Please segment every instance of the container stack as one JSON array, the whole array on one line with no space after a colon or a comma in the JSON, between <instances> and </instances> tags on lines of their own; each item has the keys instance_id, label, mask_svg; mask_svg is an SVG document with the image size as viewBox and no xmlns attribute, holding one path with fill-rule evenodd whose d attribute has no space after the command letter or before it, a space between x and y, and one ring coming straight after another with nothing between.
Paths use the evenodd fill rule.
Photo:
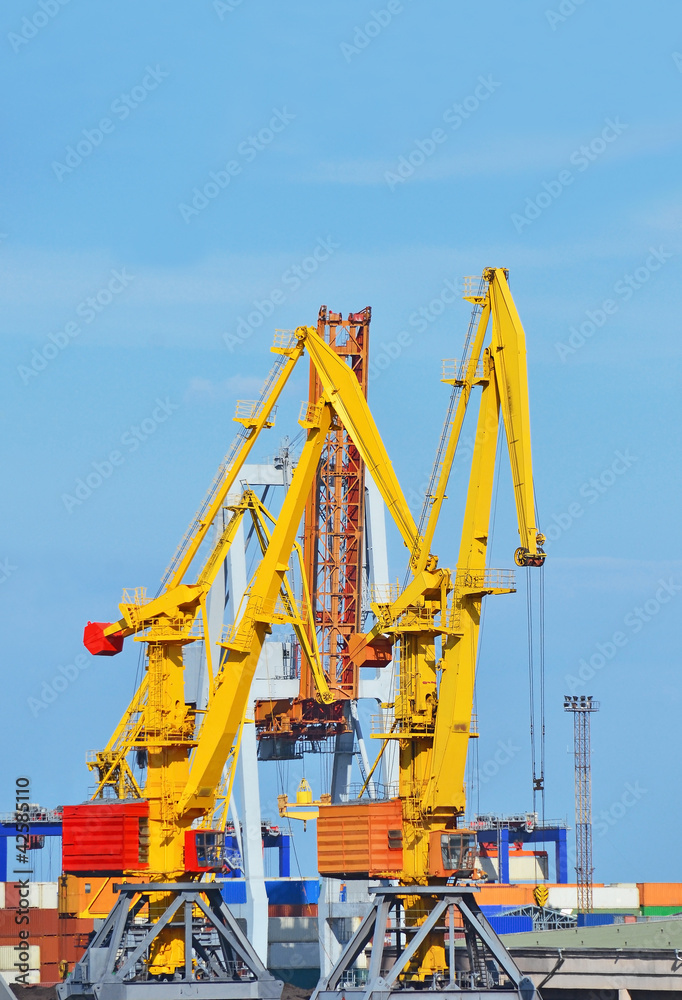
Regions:
<instances>
[{"instance_id":1,"label":"container stack","mask_svg":"<svg viewBox=\"0 0 682 1000\"><path fill-rule=\"evenodd\" d=\"M21 899L19 883L0 883L0 973L7 983L50 984L60 982L66 972L71 969L86 948L95 921L61 913L59 909L59 887L57 882L35 882L28 884L28 894Z\"/></svg>"}]
</instances>

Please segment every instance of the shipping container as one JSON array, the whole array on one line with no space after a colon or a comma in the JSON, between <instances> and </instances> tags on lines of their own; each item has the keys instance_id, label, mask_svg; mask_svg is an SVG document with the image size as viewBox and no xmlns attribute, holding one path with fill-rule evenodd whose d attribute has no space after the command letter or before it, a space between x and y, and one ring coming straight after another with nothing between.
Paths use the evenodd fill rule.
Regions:
<instances>
[{"instance_id":1,"label":"shipping container","mask_svg":"<svg viewBox=\"0 0 682 1000\"><path fill-rule=\"evenodd\" d=\"M63 939L54 934L53 936L41 936L38 942L40 947L41 966L47 964L58 964L62 957L60 944Z\"/></svg>"},{"instance_id":2,"label":"shipping container","mask_svg":"<svg viewBox=\"0 0 682 1000\"><path fill-rule=\"evenodd\" d=\"M57 882L30 882L28 886L23 888L28 890L28 895L24 890L24 895L20 897L20 885L16 882L3 883L4 891L4 904L0 909L8 908L18 908L20 898L27 900L30 908L39 908L46 909L57 908Z\"/></svg>"},{"instance_id":3,"label":"shipping container","mask_svg":"<svg viewBox=\"0 0 682 1000\"><path fill-rule=\"evenodd\" d=\"M614 923L614 915L603 913L577 913L577 927L584 927L608 925Z\"/></svg>"},{"instance_id":4,"label":"shipping container","mask_svg":"<svg viewBox=\"0 0 682 1000\"><path fill-rule=\"evenodd\" d=\"M42 985L56 984L62 981L59 964L49 963L42 962L40 970L40 981Z\"/></svg>"},{"instance_id":5,"label":"shipping container","mask_svg":"<svg viewBox=\"0 0 682 1000\"><path fill-rule=\"evenodd\" d=\"M682 905L672 905L668 906L642 906L641 909L642 915L647 916L664 916L682 913Z\"/></svg>"},{"instance_id":6,"label":"shipping container","mask_svg":"<svg viewBox=\"0 0 682 1000\"><path fill-rule=\"evenodd\" d=\"M56 882L49 882L35 883L39 888L39 899L38 906L42 909L57 909L58 905L58 883Z\"/></svg>"},{"instance_id":7,"label":"shipping container","mask_svg":"<svg viewBox=\"0 0 682 1000\"><path fill-rule=\"evenodd\" d=\"M240 879L228 879L221 883L221 893L223 900L228 906L231 904L239 904L246 903L246 890L245 881Z\"/></svg>"},{"instance_id":8,"label":"shipping container","mask_svg":"<svg viewBox=\"0 0 682 1000\"><path fill-rule=\"evenodd\" d=\"M30 909L21 913L15 909L0 910L0 936L13 935L16 939L19 929L27 929L31 937L58 934L59 916L57 910ZM23 921L25 916L27 922L17 923L17 917Z\"/></svg>"},{"instance_id":9,"label":"shipping container","mask_svg":"<svg viewBox=\"0 0 682 1000\"><path fill-rule=\"evenodd\" d=\"M640 905L640 898L637 885L633 883L622 883L609 885L597 885L593 887L593 905L594 909L605 911L624 910L638 910ZM555 885L549 887L548 907L559 909L578 909L577 889L576 885Z\"/></svg>"},{"instance_id":10,"label":"shipping container","mask_svg":"<svg viewBox=\"0 0 682 1000\"><path fill-rule=\"evenodd\" d=\"M480 907L484 915L488 918L492 916L497 916L508 911L510 908L510 904L498 904L490 905L482 904Z\"/></svg>"},{"instance_id":11,"label":"shipping container","mask_svg":"<svg viewBox=\"0 0 682 1000\"><path fill-rule=\"evenodd\" d=\"M5 908L6 905L5 900L5 883L0 881L0 910Z\"/></svg>"},{"instance_id":12,"label":"shipping container","mask_svg":"<svg viewBox=\"0 0 682 1000\"><path fill-rule=\"evenodd\" d=\"M266 891L269 903L275 904L302 905L317 903L319 899L320 885L319 880L315 878L279 878L277 879L266 879Z\"/></svg>"},{"instance_id":13,"label":"shipping container","mask_svg":"<svg viewBox=\"0 0 682 1000\"><path fill-rule=\"evenodd\" d=\"M318 856L318 869L321 875L342 878L350 874L368 877L384 874L398 874L402 869L402 804L400 798L386 801L357 803L345 805L320 805L317 826Z\"/></svg>"},{"instance_id":14,"label":"shipping container","mask_svg":"<svg viewBox=\"0 0 682 1000\"><path fill-rule=\"evenodd\" d=\"M0 970L0 974L7 984L15 983L17 976L22 975L22 986L25 982L30 985L35 985L40 984L41 981L39 969L32 969L24 976L19 970L10 971L4 970Z\"/></svg>"},{"instance_id":15,"label":"shipping container","mask_svg":"<svg viewBox=\"0 0 682 1000\"><path fill-rule=\"evenodd\" d=\"M19 962L18 955L21 953L17 950L18 940L12 945L0 945L0 970L4 971L8 970L13 971L15 967L15 963ZM40 968L40 947L37 945L28 945L28 963L31 970Z\"/></svg>"},{"instance_id":16,"label":"shipping container","mask_svg":"<svg viewBox=\"0 0 682 1000\"><path fill-rule=\"evenodd\" d=\"M533 920L531 916L501 916L490 916L489 922L496 933L501 935L506 934L529 932L533 931Z\"/></svg>"},{"instance_id":17,"label":"shipping container","mask_svg":"<svg viewBox=\"0 0 682 1000\"><path fill-rule=\"evenodd\" d=\"M509 852L509 876L511 880L540 882L547 880L549 873L547 854L543 852ZM478 860L482 869L489 878L497 879L499 872L499 859L496 855L481 856Z\"/></svg>"},{"instance_id":18,"label":"shipping container","mask_svg":"<svg viewBox=\"0 0 682 1000\"><path fill-rule=\"evenodd\" d=\"M653 906L682 906L682 883L638 883L641 905L646 907Z\"/></svg>"},{"instance_id":19,"label":"shipping container","mask_svg":"<svg viewBox=\"0 0 682 1000\"><path fill-rule=\"evenodd\" d=\"M533 885L482 884L476 894L475 898L479 906L504 904L510 906L534 905Z\"/></svg>"},{"instance_id":20,"label":"shipping container","mask_svg":"<svg viewBox=\"0 0 682 1000\"><path fill-rule=\"evenodd\" d=\"M317 919L312 917L281 917L272 919L269 924L268 933L268 939L270 943L279 942L288 942L319 941L319 930Z\"/></svg>"}]
</instances>

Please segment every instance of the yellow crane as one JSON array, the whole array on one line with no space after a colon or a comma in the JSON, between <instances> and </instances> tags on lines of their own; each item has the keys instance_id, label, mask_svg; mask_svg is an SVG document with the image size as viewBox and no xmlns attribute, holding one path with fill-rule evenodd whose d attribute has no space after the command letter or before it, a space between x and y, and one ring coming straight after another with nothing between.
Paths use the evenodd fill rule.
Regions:
<instances>
[{"instance_id":1,"label":"yellow crane","mask_svg":"<svg viewBox=\"0 0 682 1000\"><path fill-rule=\"evenodd\" d=\"M374 924L366 924L319 992L319 997L331 996L373 934L374 950L382 951L380 927L386 929L389 909L399 904L404 933L413 935L394 968L394 983L412 981L435 985L449 975L454 984L454 954L447 951L445 930L437 925L450 903L428 890L473 874L474 836L460 825L465 809L465 772L469 740L477 736L471 725L482 600L485 596L514 592L513 572L488 568L488 548L496 453L501 419L509 452L519 535L514 557L518 566L539 567L544 563L543 537L536 523L532 469L525 336L503 269L486 269L478 289L464 296L474 305L470 338L462 360L445 364L443 381L453 386L453 399L442 439L422 532L406 516L400 499L390 510L410 552L411 579L401 592L373 602L376 626L353 644L356 663L361 661L363 648L390 638L398 675L392 731L376 734L385 748L391 740L399 741L399 798L394 801L320 806L318 824L318 863L321 874L343 878L368 876L396 879L412 892L397 896L386 889ZM453 569L440 568L432 545L463 423L475 386L481 391L472 463L457 561ZM480 939L473 931L467 941L471 974L475 976ZM476 927L484 923L472 902L460 896L458 905L474 913ZM372 974L388 989L373 954ZM369 466L372 457L362 439L356 442ZM507 962L511 981L521 982L517 969ZM488 945L498 948L487 927ZM486 975L484 968L478 970L479 986Z\"/></svg>"},{"instance_id":2,"label":"yellow crane","mask_svg":"<svg viewBox=\"0 0 682 1000\"><path fill-rule=\"evenodd\" d=\"M164 577L165 591L148 603L138 594L120 604L121 618L94 636L104 653L117 652L126 634L147 644L147 684L106 753L111 754L133 730L144 700L144 724L134 738L148 753L145 788L134 788L124 767L103 757L96 765L121 791L143 792L132 814L139 823L133 845L122 843L123 873L150 881L124 884L119 902L61 992L60 997L97 994L98 1000L138 1000L137 987L126 987L144 959L147 977L166 980L164 1000L217 995L202 991L195 972L218 979L226 995L238 997L224 986L231 974L251 979L248 996L275 997L278 991L219 898L218 889L195 882L202 872L215 870L210 829L188 841L191 826L213 815L225 765L234 747L265 638L275 621L292 621L292 596L286 585L286 573L327 432L339 420L347 429L376 483L409 552L411 583L391 601L374 603L377 626L354 643L351 654L361 667L365 648L388 637L399 660L400 688L395 707L396 727L382 738L400 740L400 830L386 829L388 853L400 846L400 865L382 865L382 874L399 878L404 885L429 886L461 871L463 843L453 831L464 808L463 772L470 729L476 646L482 596L511 591L511 580L486 570L487 527L500 408L509 442L520 535L516 561L523 565L542 563L542 538L534 522L524 338L503 271L490 269L484 275L481 318L470 354L453 378L462 389L425 532L418 531L357 378L311 327L299 327L293 335L279 335L273 348L283 359L273 370L259 402L237 413L245 427ZM203 581L188 585L184 579L261 429L271 423L276 399L305 349L315 366L324 392L316 404L306 404L300 421L308 436L271 535L263 534L264 552L248 591L241 615L221 645L224 651L213 673L208 704L202 718L183 699L183 646L197 638L194 625L214 569L224 557L215 548ZM483 388L469 497L456 571L441 569L430 548L467 402L474 384ZM443 942L427 940L422 927L402 975L424 981L445 969ZM123 948L124 933L140 908L140 900L149 900L150 928L131 954ZM204 948L192 929L197 908L210 920L222 946L222 961ZM319 828L335 826L334 807L322 807ZM488 317L493 316L491 347L482 349ZM423 918L408 907L408 923L417 928ZM330 866L321 835L320 867ZM93 801L87 809L116 808ZM172 919L184 905L184 922ZM343 846L343 820L337 850ZM69 842L76 858L80 845Z\"/></svg>"},{"instance_id":3,"label":"yellow crane","mask_svg":"<svg viewBox=\"0 0 682 1000\"><path fill-rule=\"evenodd\" d=\"M126 800L97 799L86 806L64 807L63 870L83 874L121 873L150 881L124 884L119 902L62 991L62 997L89 994L103 967L121 984L143 953L120 960L121 935L138 909L138 896L147 901L151 926L145 939L147 976L193 982L191 915L180 926L171 919L181 903L205 906L193 885L199 877L220 867L215 830L195 826L213 816L222 787L221 778L242 723L256 666L267 634L275 622L298 623L303 648L315 628L304 630L285 577L327 432L342 415L345 395L352 410L359 405L354 424L371 443L373 460L389 504L402 503L402 514L412 520L357 381L343 364L339 386L333 386L315 403L305 405L300 422L307 432L306 442L271 534L253 497L242 498L194 584L183 581L231 490L259 432L271 423L275 404L295 364L307 347L316 365L339 361L313 328L300 328L292 335L277 334L273 350L284 359L274 367L258 402L238 407L237 419L245 426L164 577L164 590L149 602L142 590L124 594L118 622L88 624L85 642L92 651L106 656L119 652L126 636L147 644L146 677L106 748L90 762L99 777L98 790L113 789ZM215 670L209 661L211 690L203 718L184 699L183 647L201 636L195 625L198 612L205 618L205 598L230 544L238 519L250 505L258 516L264 552L246 595L243 611L222 644L224 652ZM233 928L222 971L239 960L260 980L265 972ZM125 758L133 747L146 753L146 782L141 790ZM218 899L210 905L219 935L230 921ZM331 697L322 672L318 669L319 699ZM311 667L319 666L319 653L310 645Z\"/></svg>"}]
</instances>

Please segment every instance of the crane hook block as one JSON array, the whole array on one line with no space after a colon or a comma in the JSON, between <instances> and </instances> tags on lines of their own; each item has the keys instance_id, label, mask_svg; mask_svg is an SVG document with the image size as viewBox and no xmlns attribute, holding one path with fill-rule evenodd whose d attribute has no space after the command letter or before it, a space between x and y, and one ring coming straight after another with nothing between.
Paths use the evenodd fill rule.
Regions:
<instances>
[{"instance_id":1,"label":"crane hook block","mask_svg":"<svg viewBox=\"0 0 682 1000\"><path fill-rule=\"evenodd\" d=\"M540 567L544 564L546 557L546 553L540 549L536 554L531 554L527 548L517 548L515 555L515 561L518 566L525 566Z\"/></svg>"},{"instance_id":2,"label":"crane hook block","mask_svg":"<svg viewBox=\"0 0 682 1000\"><path fill-rule=\"evenodd\" d=\"M88 622L84 630L83 643L91 654L103 656L112 656L120 653L123 647L124 635L120 632L105 636L104 632L112 623Z\"/></svg>"}]
</instances>

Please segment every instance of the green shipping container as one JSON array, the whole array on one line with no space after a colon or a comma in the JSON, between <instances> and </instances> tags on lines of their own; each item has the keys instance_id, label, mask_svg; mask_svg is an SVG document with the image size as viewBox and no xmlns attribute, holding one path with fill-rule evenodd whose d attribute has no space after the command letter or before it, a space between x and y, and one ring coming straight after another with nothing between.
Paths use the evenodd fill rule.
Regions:
<instances>
[{"instance_id":1,"label":"green shipping container","mask_svg":"<svg viewBox=\"0 0 682 1000\"><path fill-rule=\"evenodd\" d=\"M678 913L682 913L682 905L672 906L671 904L666 906L643 906L641 909L642 915L647 916L647 915L654 916L664 916Z\"/></svg>"}]
</instances>

